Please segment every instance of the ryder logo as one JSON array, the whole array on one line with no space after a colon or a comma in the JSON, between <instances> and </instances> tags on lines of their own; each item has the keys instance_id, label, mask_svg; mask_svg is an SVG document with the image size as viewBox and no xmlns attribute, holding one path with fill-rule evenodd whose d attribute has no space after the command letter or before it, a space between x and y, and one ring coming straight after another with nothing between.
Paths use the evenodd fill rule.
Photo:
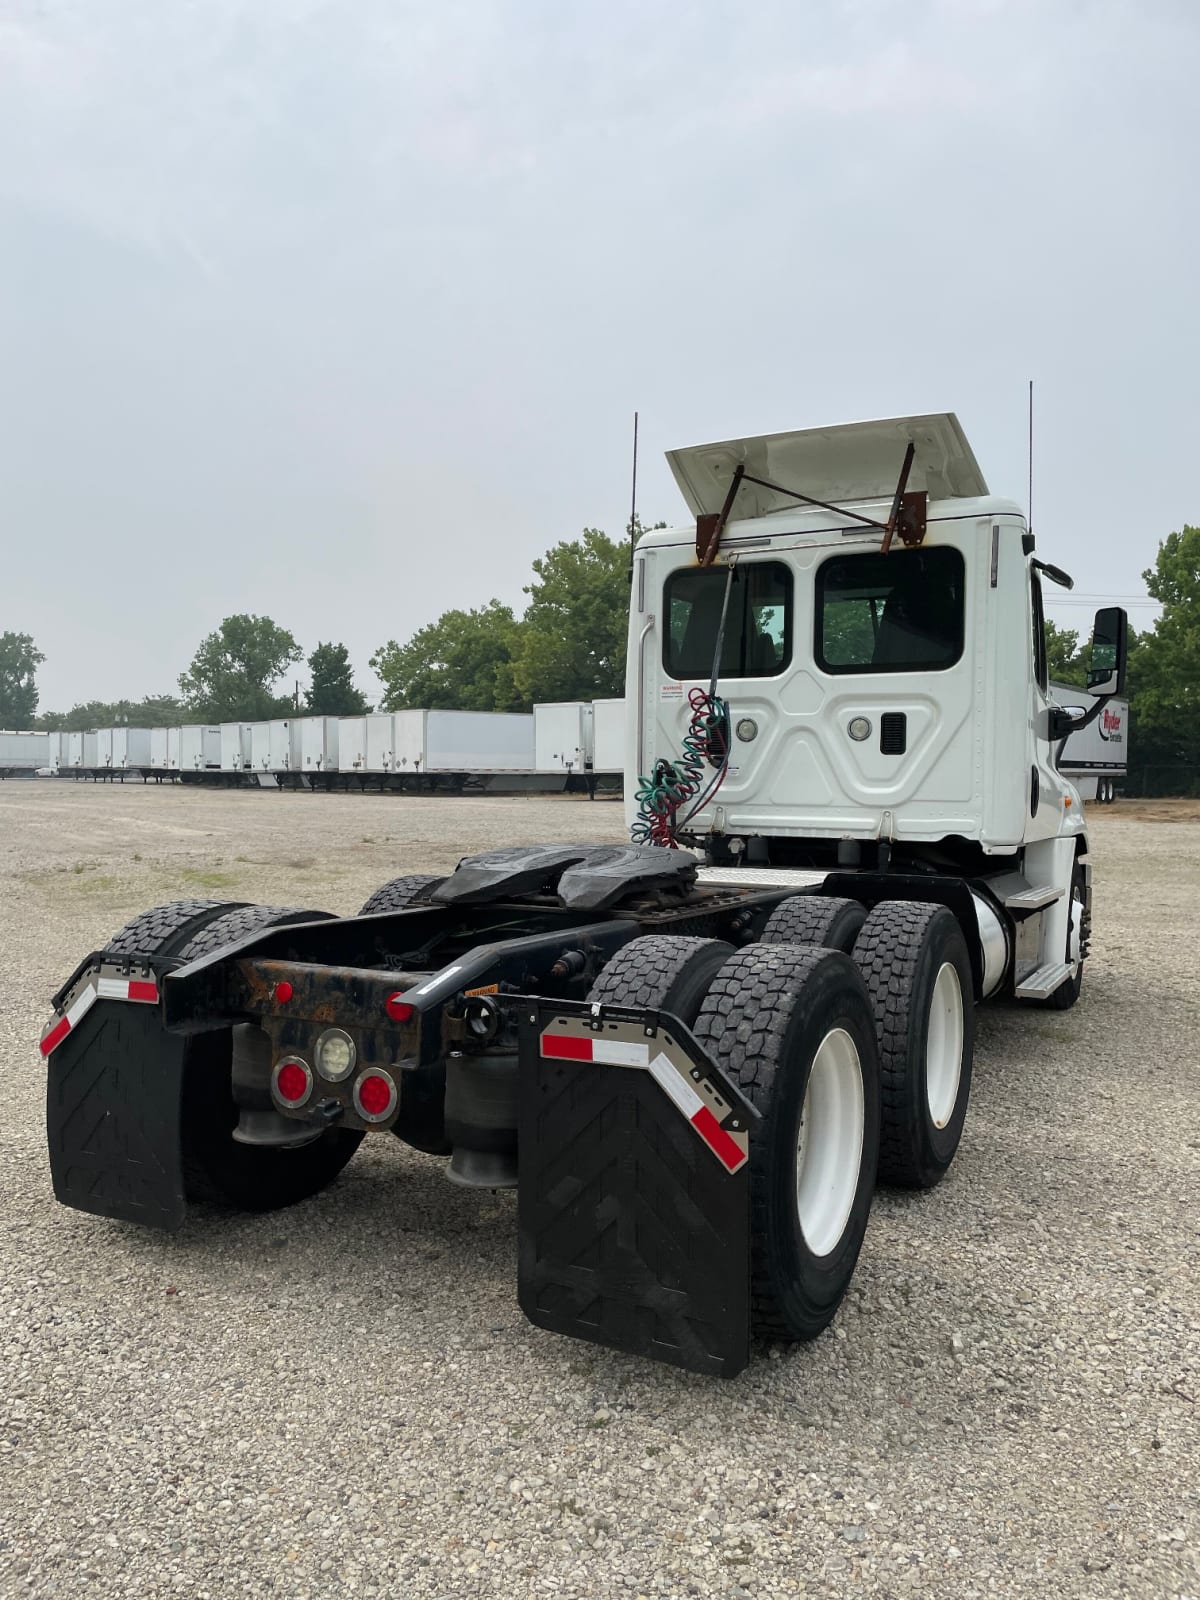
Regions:
<instances>
[{"instance_id":1,"label":"ryder logo","mask_svg":"<svg viewBox=\"0 0 1200 1600\"><path fill-rule=\"evenodd\" d=\"M1105 741L1123 743L1122 724L1122 713L1105 708L1101 714L1098 725L1100 735Z\"/></svg>"}]
</instances>

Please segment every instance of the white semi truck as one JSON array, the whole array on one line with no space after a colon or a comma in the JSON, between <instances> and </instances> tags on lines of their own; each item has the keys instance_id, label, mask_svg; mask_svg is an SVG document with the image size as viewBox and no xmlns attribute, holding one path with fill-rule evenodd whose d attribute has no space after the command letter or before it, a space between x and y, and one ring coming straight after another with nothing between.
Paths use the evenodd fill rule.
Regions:
<instances>
[{"instance_id":1,"label":"white semi truck","mask_svg":"<svg viewBox=\"0 0 1200 1600\"><path fill-rule=\"evenodd\" d=\"M518 1299L536 1325L725 1377L746 1365L752 1336L811 1339L833 1318L858 1259L876 1179L919 1189L937 1183L955 1158L968 1106L976 1002L999 996L1066 1009L1078 999L1090 932L1090 870L1080 792L1056 767L1057 746L1123 688L1126 622L1117 608L1096 615L1088 712L1054 705L1047 680L1041 584L1071 580L1038 558L1019 506L991 495L956 418L943 414L727 441L669 455L695 524L646 534L634 558L627 680L626 778L634 845L518 846L467 858L446 878L413 872L384 884L355 916L187 900L148 911L83 960L58 993L40 1045L49 1066L48 1137L56 1195L66 1204L117 1218L176 1228L196 1198L259 1210L291 1203L331 1183L367 1134L389 1133L447 1160L450 1179L474 1187L518 1186Z\"/></svg>"}]
</instances>

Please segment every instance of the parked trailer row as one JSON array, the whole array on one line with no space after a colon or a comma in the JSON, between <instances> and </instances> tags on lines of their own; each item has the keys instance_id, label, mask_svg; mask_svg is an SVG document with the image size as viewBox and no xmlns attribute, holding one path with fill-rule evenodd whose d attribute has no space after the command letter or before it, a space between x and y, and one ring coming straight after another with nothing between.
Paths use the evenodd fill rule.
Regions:
<instances>
[{"instance_id":1,"label":"parked trailer row","mask_svg":"<svg viewBox=\"0 0 1200 1600\"><path fill-rule=\"evenodd\" d=\"M490 787L559 787L575 777L617 776L623 771L623 700L539 704L531 714L416 709L351 717L302 717L150 729L116 728L44 735L43 768L101 781L137 775L143 779L307 787L454 788L469 780Z\"/></svg>"}]
</instances>

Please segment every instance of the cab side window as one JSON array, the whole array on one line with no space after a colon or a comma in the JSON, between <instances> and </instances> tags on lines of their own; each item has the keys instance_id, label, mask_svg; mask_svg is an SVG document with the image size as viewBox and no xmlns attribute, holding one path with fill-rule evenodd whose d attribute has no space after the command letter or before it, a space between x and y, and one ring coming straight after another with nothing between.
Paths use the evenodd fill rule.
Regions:
<instances>
[{"instance_id":1,"label":"cab side window","mask_svg":"<svg viewBox=\"0 0 1200 1600\"><path fill-rule=\"evenodd\" d=\"M1031 588L1032 640L1034 675L1041 690L1046 691L1048 687L1048 672L1043 599L1040 577L1034 570L1030 572Z\"/></svg>"}]
</instances>

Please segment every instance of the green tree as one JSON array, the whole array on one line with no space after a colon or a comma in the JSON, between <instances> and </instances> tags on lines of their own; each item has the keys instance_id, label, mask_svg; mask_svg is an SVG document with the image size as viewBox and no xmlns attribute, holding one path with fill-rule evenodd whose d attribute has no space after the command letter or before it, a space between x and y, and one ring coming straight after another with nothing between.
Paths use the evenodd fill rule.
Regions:
<instances>
[{"instance_id":1,"label":"green tree","mask_svg":"<svg viewBox=\"0 0 1200 1600\"><path fill-rule=\"evenodd\" d=\"M510 608L496 600L471 611L451 610L413 635L404 645L392 640L378 649L369 662L384 686L381 710L412 708L514 711L528 709L528 702L514 685L514 659L524 631Z\"/></svg>"},{"instance_id":2,"label":"green tree","mask_svg":"<svg viewBox=\"0 0 1200 1600\"><path fill-rule=\"evenodd\" d=\"M1086 669L1085 652L1079 647L1078 631L1059 627L1047 618L1045 625L1046 647L1049 678L1053 681L1082 687L1086 685Z\"/></svg>"},{"instance_id":3,"label":"green tree","mask_svg":"<svg viewBox=\"0 0 1200 1600\"><path fill-rule=\"evenodd\" d=\"M179 679L187 714L205 721L261 720L291 710L291 698L275 694L274 687L288 666L301 659L301 650L292 634L266 617L239 613L224 619L216 630L202 641L188 670Z\"/></svg>"},{"instance_id":4,"label":"green tree","mask_svg":"<svg viewBox=\"0 0 1200 1600\"><path fill-rule=\"evenodd\" d=\"M1130 639L1129 686L1134 725L1130 751L1131 765L1140 770L1163 766L1183 769L1178 775L1195 786L1200 775L1200 527L1185 525L1181 531L1171 533L1160 545L1154 566L1142 574L1150 594L1164 609L1150 630ZM1152 774L1146 774L1151 792L1157 785Z\"/></svg>"},{"instance_id":5,"label":"green tree","mask_svg":"<svg viewBox=\"0 0 1200 1600\"><path fill-rule=\"evenodd\" d=\"M346 644L320 643L307 658L311 676L311 683L306 695L305 708L311 715L340 716L361 715L370 709L369 703L355 685Z\"/></svg>"},{"instance_id":6,"label":"green tree","mask_svg":"<svg viewBox=\"0 0 1200 1600\"><path fill-rule=\"evenodd\" d=\"M519 652L514 663L515 682L525 702L588 699L621 696L624 692L631 545L643 530L635 528L634 539L613 540L599 529L587 528L577 540L562 542L533 563L535 581L524 590L531 597L524 618Z\"/></svg>"},{"instance_id":7,"label":"green tree","mask_svg":"<svg viewBox=\"0 0 1200 1600\"><path fill-rule=\"evenodd\" d=\"M38 703L38 693L36 685L36 669L45 659L28 634L5 631L0 636L0 727L24 731L32 726Z\"/></svg>"},{"instance_id":8,"label":"green tree","mask_svg":"<svg viewBox=\"0 0 1200 1600\"><path fill-rule=\"evenodd\" d=\"M184 706L178 698L168 695L152 695L139 701L121 700L112 703L96 701L78 703L68 712L47 712L38 719L37 726L45 730L81 730L119 725L134 727L152 727L178 725L185 720Z\"/></svg>"}]
</instances>

